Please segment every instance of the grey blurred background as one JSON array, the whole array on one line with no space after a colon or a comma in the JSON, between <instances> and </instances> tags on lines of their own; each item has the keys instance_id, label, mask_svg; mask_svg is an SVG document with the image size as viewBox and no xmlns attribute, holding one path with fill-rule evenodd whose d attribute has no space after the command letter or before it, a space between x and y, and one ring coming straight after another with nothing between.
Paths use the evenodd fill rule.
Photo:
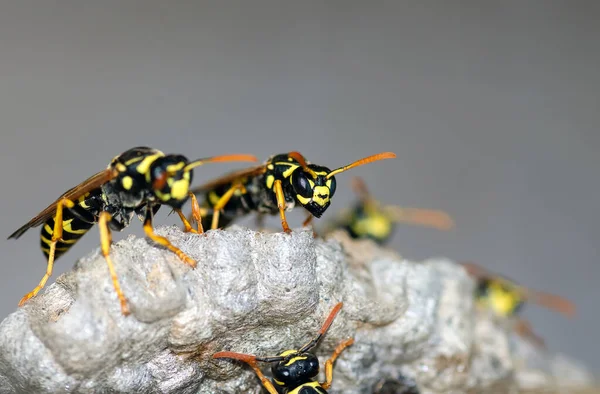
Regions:
<instances>
[{"instance_id":1,"label":"grey blurred background","mask_svg":"<svg viewBox=\"0 0 600 394\"><path fill-rule=\"evenodd\" d=\"M385 202L448 210L459 226L450 233L405 226L395 233L394 246L409 259L438 256L475 261L533 287L562 294L579 304L579 315L572 321L531 305L525 314L551 347L585 360L599 371L597 337L600 327L598 310L600 270L599 247L600 92L599 73L600 3L593 1L412 2L404 1L78 1L4 1L0 6L0 167L2 231L6 236L66 190L107 165L112 157L133 146L146 145L192 157L247 151L263 158L275 153L298 149L314 162L334 167L383 150L394 150L399 156L397 160L372 164L339 176L338 192L322 223L354 198L348 188L351 175L364 176L377 196ZM38 228L16 241L4 241L1 251L0 316L15 310L18 300L35 286L46 269L39 247ZM73 250L59 260L51 284L61 272L70 269L76 259L99 245L95 228ZM214 164L195 171L196 184L236 167L232 164ZM177 223L164 208L156 223ZM134 223L124 234L142 234L141 225ZM302 215L291 215L292 225L299 225Z\"/></svg>"}]
</instances>

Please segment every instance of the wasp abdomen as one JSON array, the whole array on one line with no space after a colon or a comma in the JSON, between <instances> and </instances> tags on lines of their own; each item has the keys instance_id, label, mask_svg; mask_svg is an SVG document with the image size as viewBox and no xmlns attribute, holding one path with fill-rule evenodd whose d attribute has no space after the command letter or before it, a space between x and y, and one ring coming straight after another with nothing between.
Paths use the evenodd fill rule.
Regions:
<instances>
[{"instance_id":1,"label":"wasp abdomen","mask_svg":"<svg viewBox=\"0 0 600 394\"><path fill-rule=\"evenodd\" d=\"M100 189L81 197L72 208L64 208L63 212L62 227L62 239L57 242L55 254L56 259L66 252L86 233L94 226L98 219L98 206L97 197L100 193ZM50 246L53 236L56 216L47 220L42 227L41 234L41 248L44 255L48 257L50 250Z\"/></svg>"}]
</instances>

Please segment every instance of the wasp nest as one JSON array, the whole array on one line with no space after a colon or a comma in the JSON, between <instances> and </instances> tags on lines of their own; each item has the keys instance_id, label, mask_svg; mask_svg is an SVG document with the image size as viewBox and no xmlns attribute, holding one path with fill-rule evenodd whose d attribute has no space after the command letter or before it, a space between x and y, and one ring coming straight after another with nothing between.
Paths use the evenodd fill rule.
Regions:
<instances>
[{"instance_id":1,"label":"wasp nest","mask_svg":"<svg viewBox=\"0 0 600 394\"><path fill-rule=\"evenodd\" d=\"M528 345L514 336L504 324L477 310L472 300L473 282L461 267L442 258L417 263L407 261L391 250L378 247L370 241L352 241L342 233L334 233L328 240L314 239L311 231L297 231L290 234L257 232L238 227L222 231L209 231L206 236L184 233L172 226L158 230L199 263L196 269L191 269L171 253L133 235L113 246L112 255L123 290L129 300L132 315L123 317L104 260L98 251L78 261L73 271L59 277L51 287L4 320L0 327L0 393L260 393L260 382L247 365L227 360L214 360L210 357L217 351L228 350L265 356L300 347L317 332L335 302L344 301L343 308L315 352L323 363L340 341L353 336L356 342L337 359L330 393L360 394L371 393L377 388L397 387L409 380L411 393L513 393L522 388L551 391L588 385L591 380L583 368Z\"/></svg>"}]
</instances>

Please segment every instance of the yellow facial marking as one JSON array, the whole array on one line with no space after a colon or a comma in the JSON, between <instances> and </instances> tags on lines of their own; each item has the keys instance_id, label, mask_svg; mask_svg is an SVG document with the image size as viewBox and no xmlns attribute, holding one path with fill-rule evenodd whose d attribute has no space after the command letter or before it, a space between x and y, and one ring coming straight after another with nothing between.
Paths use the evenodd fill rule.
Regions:
<instances>
[{"instance_id":1,"label":"yellow facial marking","mask_svg":"<svg viewBox=\"0 0 600 394\"><path fill-rule=\"evenodd\" d=\"M307 198L303 197L300 195L296 195L296 197L301 204L303 205L307 205L311 200L311 198Z\"/></svg>"},{"instance_id":2,"label":"yellow facial marking","mask_svg":"<svg viewBox=\"0 0 600 394\"><path fill-rule=\"evenodd\" d=\"M284 383L279 381L274 378L273 379L273 380L276 384L280 386L284 386L286 384Z\"/></svg>"},{"instance_id":3,"label":"yellow facial marking","mask_svg":"<svg viewBox=\"0 0 600 394\"><path fill-rule=\"evenodd\" d=\"M308 358L305 356L297 356L292 358L285 364L283 365L288 366L289 366L296 362L300 360L305 360Z\"/></svg>"},{"instance_id":4,"label":"yellow facial marking","mask_svg":"<svg viewBox=\"0 0 600 394\"><path fill-rule=\"evenodd\" d=\"M279 354L279 356L284 357L288 356L289 355L297 353L297 350L286 350Z\"/></svg>"},{"instance_id":5,"label":"yellow facial marking","mask_svg":"<svg viewBox=\"0 0 600 394\"><path fill-rule=\"evenodd\" d=\"M184 161L179 163L170 165L166 167L166 171L172 173L174 173L181 170L185 165Z\"/></svg>"},{"instance_id":6,"label":"yellow facial marking","mask_svg":"<svg viewBox=\"0 0 600 394\"><path fill-rule=\"evenodd\" d=\"M318 205L322 206L326 205L329 201L329 188L325 186L315 186L312 200L318 204Z\"/></svg>"},{"instance_id":7,"label":"yellow facial marking","mask_svg":"<svg viewBox=\"0 0 600 394\"><path fill-rule=\"evenodd\" d=\"M276 178L272 175L268 175L266 179L266 186L268 189L272 189L275 179Z\"/></svg>"},{"instance_id":8,"label":"yellow facial marking","mask_svg":"<svg viewBox=\"0 0 600 394\"><path fill-rule=\"evenodd\" d=\"M125 190L129 190L132 188L133 184L133 180L130 176L126 176L122 178L122 185Z\"/></svg>"},{"instance_id":9,"label":"yellow facial marking","mask_svg":"<svg viewBox=\"0 0 600 394\"><path fill-rule=\"evenodd\" d=\"M139 173L144 174L148 173L149 168L152 163L164 155L161 151L160 153L153 154L145 157L138 165L136 169Z\"/></svg>"},{"instance_id":10,"label":"yellow facial marking","mask_svg":"<svg viewBox=\"0 0 600 394\"><path fill-rule=\"evenodd\" d=\"M311 187L312 188L314 189L315 185L315 182L313 180L309 179L308 180Z\"/></svg>"},{"instance_id":11,"label":"yellow facial marking","mask_svg":"<svg viewBox=\"0 0 600 394\"><path fill-rule=\"evenodd\" d=\"M174 181L172 186L171 187L171 196L175 199L180 200L184 199L188 196L189 186L190 185L188 180L184 179L179 179L181 180Z\"/></svg>"}]
</instances>

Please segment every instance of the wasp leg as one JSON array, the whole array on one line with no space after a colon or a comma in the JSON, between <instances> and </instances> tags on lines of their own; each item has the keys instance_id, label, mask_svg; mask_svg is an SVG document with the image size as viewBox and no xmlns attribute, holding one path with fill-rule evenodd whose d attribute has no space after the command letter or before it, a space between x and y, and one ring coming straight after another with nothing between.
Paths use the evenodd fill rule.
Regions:
<instances>
[{"instance_id":1,"label":"wasp leg","mask_svg":"<svg viewBox=\"0 0 600 394\"><path fill-rule=\"evenodd\" d=\"M325 365L326 381L322 383L320 383L322 387L326 390L330 388L333 378L333 365L335 361L339 356L343 350L354 343L354 338L349 338L338 345L334 351L331 357L326 361Z\"/></svg>"},{"instance_id":2,"label":"wasp leg","mask_svg":"<svg viewBox=\"0 0 600 394\"><path fill-rule=\"evenodd\" d=\"M313 215L309 213L307 217L302 224L303 227L310 225L314 218L314 216Z\"/></svg>"},{"instance_id":3,"label":"wasp leg","mask_svg":"<svg viewBox=\"0 0 600 394\"><path fill-rule=\"evenodd\" d=\"M123 293L119 284L118 279L110 254L110 249L112 241L111 233L108 224L112 217L109 212L104 211L100 213L98 222L99 228L102 253L107 263L114 288L120 301L122 314L126 316L130 314L127 300Z\"/></svg>"},{"instance_id":4,"label":"wasp leg","mask_svg":"<svg viewBox=\"0 0 600 394\"><path fill-rule=\"evenodd\" d=\"M152 223L152 213L151 209L148 209L146 215L143 226L144 231L147 236L156 243L165 247L169 250L176 254L182 261L193 268L197 267L196 266L196 262L182 251L178 248L173 245L168 239L157 234L154 231Z\"/></svg>"},{"instance_id":5,"label":"wasp leg","mask_svg":"<svg viewBox=\"0 0 600 394\"><path fill-rule=\"evenodd\" d=\"M197 234L201 234L204 232L202 227L201 218L201 211L195 195L190 192L189 195L191 202L192 207L191 220L196 221L198 226L198 230L193 229L190 223L183 213L180 208L174 208L173 211L177 213L183 223L184 227L184 232L191 232Z\"/></svg>"},{"instance_id":6,"label":"wasp leg","mask_svg":"<svg viewBox=\"0 0 600 394\"><path fill-rule=\"evenodd\" d=\"M302 225L304 227L310 225L314 218L314 217L312 214L308 213L308 215L306 219L304 221ZM317 232L316 231L313 226L313 238L317 238L318 236Z\"/></svg>"},{"instance_id":7,"label":"wasp leg","mask_svg":"<svg viewBox=\"0 0 600 394\"><path fill-rule=\"evenodd\" d=\"M275 180L274 184L274 188L276 196L277 203L281 219L281 223L282 225L283 231L287 233L291 233L291 230L288 225L285 213L285 205L286 207L285 197L283 192L281 180Z\"/></svg>"},{"instance_id":8,"label":"wasp leg","mask_svg":"<svg viewBox=\"0 0 600 394\"><path fill-rule=\"evenodd\" d=\"M195 222L196 220L198 231L197 229L197 233L201 234L205 232L204 231L202 224L202 216L203 214L196 197L195 194L194 194L190 192L189 195L191 200L192 210L192 217Z\"/></svg>"},{"instance_id":9,"label":"wasp leg","mask_svg":"<svg viewBox=\"0 0 600 394\"><path fill-rule=\"evenodd\" d=\"M76 205L71 201L66 199L62 199L57 204L56 213L54 219L54 224L48 257L47 269L45 274L37 286L20 300L19 305L20 306L24 305L28 300L36 296L45 285L50 276L52 275L56 249L56 245L58 241L62 241L63 227L63 207L71 208Z\"/></svg>"},{"instance_id":10,"label":"wasp leg","mask_svg":"<svg viewBox=\"0 0 600 394\"><path fill-rule=\"evenodd\" d=\"M211 225L211 229L217 229L219 221L221 211L226 205L230 200L234 193L239 190L243 193L246 193L246 190L243 184L239 183L234 183L227 191L227 192L222 195L217 202L213 207L213 216Z\"/></svg>"},{"instance_id":11,"label":"wasp leg","mask_svg":"<svg viewBox=\"0 0 600 394\"><path fill-rule=\"evenodd\" d=\"M267 390L270 394L278 394L278 392L269 379L266 378L256 363L252 362L247 362L250 366L255 372L259 378L262 384Z\"/></svg>"},{"instance_id":12,"label":"wasp leg","mask_svg":"<svg viewBox=\"0 0 600 394\"><path fill-rule=\"evenodd\" d=\"M517 319L514 326L514 330L521 336L529 339L536 345L540 347L545 348L545 343L544 339L536 334L533 330L530 323L524 319Z\"/></svg>"},{"instance_id":13,"label":"wasp leg","mask_svg":"<svg viewBox=\"0 0 600 394\"><path fill-rule=\"evenodd\" d=\"M200 234L204 231L201 232L196 230L192 227L190 223L181 210L182 209L174 208L173 211L177 213L183 223L184 227L184 232L191 232L196 234ZM200 227L201 226L201 222L198 222Z\"/></svg>"},{"instance_id":14,"label":"wasp leg","mask_svg":"<svg viewBox=\"0 0 600 394\"><path fill-rule=\"evenodd\" d=\"M179 207L172 210L177 213L181 220L184 226L184 232L191 232L197 234L203 234L204 232L202 225L202 210L199 205L195 195L190 192L189 195L191 201L192 209L191 215L189 220L185 216ZM198 230L193 229L189 221L196 221L198 228Z\"/></svg>"}]
</instances>

